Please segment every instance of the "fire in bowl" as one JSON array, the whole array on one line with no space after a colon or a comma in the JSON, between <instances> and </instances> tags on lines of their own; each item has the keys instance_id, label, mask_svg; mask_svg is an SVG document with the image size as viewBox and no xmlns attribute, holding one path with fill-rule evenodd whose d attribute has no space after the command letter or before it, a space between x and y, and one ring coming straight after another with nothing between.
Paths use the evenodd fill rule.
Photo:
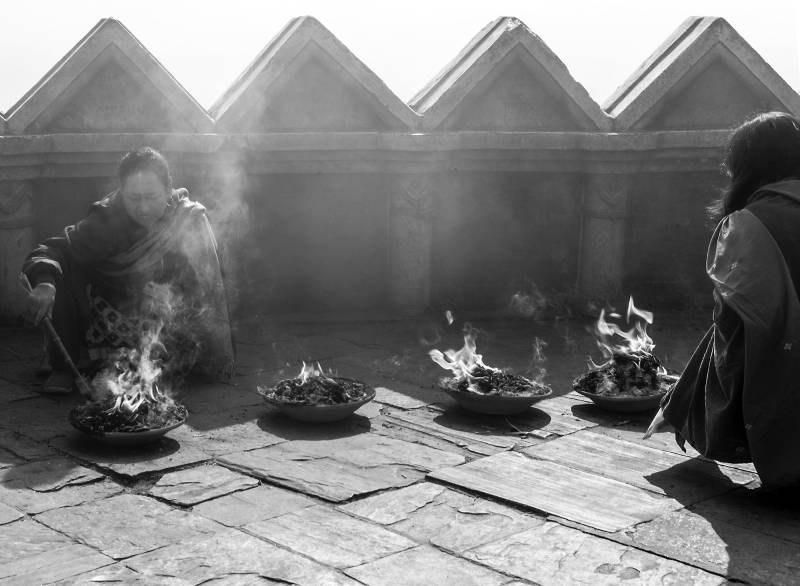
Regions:
<instances>
[{"instance_id":1,"label":"fire in bowl","mask_svg":"<svg viewBox=\"0 0 800 586\"><path fill-rule=\"evenodd\" d=\"M375 390L358 380L324 374L320 366L314 367L304 363L299 377L279 381L275 386L267 388L258 386L258 391L268 403L277 407L279 411L293 419L306 422L331 422L344 419L355 413L361 406L373 400L375 396Z\"/></svg>"},{"instance_id":2,"label":"fire in bowl","mask_svg":"<svg viewBox=\"0 0 800 586\"><path fill-rule=\"evenodd\" d=\"M550 387L539 382L489 366L484 363L481 355L476 353L476 337L473 332L469 332L464 336L465 344L459 351L449 350L443 353L438 350L432 350L429 354L434 362L453 373L452 377L441 379L438 385L463 408L476 413L496 415L510 415L523 412L536 402L552 394Z\"/></svg>"},{"instance_id":3,"label":"fire in bowl","mask_svg":"<svg viewBox=\"0 0 800 586\"><path fill-rule=\"evenodd\" d=\"M573 380L573 390L589 398L600 407L609 411L630 412L653 410L658 407L662 398L679 377L667 373L659 360L652 352L655 345L646 331L646 324L652 324L653 313L636 308L630 297L626 319L635 318L634 327L625 332L616 324L606 321L604 309L600 314L596 327L597 343L607 361L599 366L590 361L590 370ZM622 338L623 344L612 345L614 335Z\"/></svg>"},{"instance_id":4,"label":"fire in bowl","mask_svg":"<svg viewBox=\"0 0 800 586\"><path fill-rule=\"evenodd\" d=\"M69 421L75 428L98 442L120 446L132 446L148 444L157 441L170 431L183 424L189 415L187 409L161 390L158 383L162 371L157 361L152 358L147 345L144 350L120 348L106 367L93 378L90 389L92 394L86 403L74 407L69 414Z\"/></svg>"}]
</instances>

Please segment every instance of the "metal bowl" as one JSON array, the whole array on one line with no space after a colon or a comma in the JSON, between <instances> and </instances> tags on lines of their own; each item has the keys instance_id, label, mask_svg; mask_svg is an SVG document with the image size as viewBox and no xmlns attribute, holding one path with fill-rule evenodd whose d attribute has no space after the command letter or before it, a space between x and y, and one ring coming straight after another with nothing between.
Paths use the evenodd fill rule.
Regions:
<instances>
[{"instance_id":1,"label":"metal bowl","mask_svg":"<svg viewBox=\"0 0 800 586\"><path fill-rule=\"evenodd\" d=\"M111 446L128 447L147 445L158 441L162 438L170 431L184 424L188 416L188 412L185 407L181 406L179 421L163 427L135 432L100 432L92 430L82 426L76 415L75 407L69 414L69 423L86 436L91 438L99 443Z\"/></svg>"},{"instance_id":2,"label":"metal bowl","mask_svg":"<svg viewBox=\"0 0 800 586\"><path fill-rule=\"evenodd\" d=\"M457 390L448 384L443 382L438 386L449 395L463 408L472 412L491 415L511 415L521 413L537 402L548 397L553 393L549 386L546 393L533 395L517 395L483 394Z\"/></svg>"},{"instance_id":3,"label":"metal bowl","mask_svg":"<svg viewBox=\"0 0 800 586\"><path fill-rule=\"evenodd\" d=\"M585 375L583 375L573 380L573 389L580 394L590 399L601 408L609 411L618 412L639 412L656 410L659 406L662 399L672 385L679 377L670 375L664 375L659 377L659 392L652 394L643 396L623 395L612 396L606 395L601 395L582 389L580 384Z\"/></svg>"},{"instance_id":4,"label":"metal bowl","mask_svg":"<svg viewBox=\"0 0 800 586\"><path fill-rule=\"evenodd\" d=\"M266 402L277 407L280 412L295 420L306 422L316 422L320 423L337 421L342 420L350 416L363 405L373 400L376 394L375 389L370 388L366 397L357 401L346 403L326 405L328 404L307 405L287 403L278 401L265 397Z\"/></svg>"},{"instance_id":5,"label":"metal bowl","mask_svg":"<svg viewBox=\"0 0 800 586\"><path fill-rule=\"evenodd\" d=\"M617 396L607 396L599 395L582 390L574 389L580 394L590 399L597 405L603 409L616 412L638 412L655 410L659 407L661 400L666 393L666 391L657 394L638 397L629 395Z\"/></svg>"}]
</instances>

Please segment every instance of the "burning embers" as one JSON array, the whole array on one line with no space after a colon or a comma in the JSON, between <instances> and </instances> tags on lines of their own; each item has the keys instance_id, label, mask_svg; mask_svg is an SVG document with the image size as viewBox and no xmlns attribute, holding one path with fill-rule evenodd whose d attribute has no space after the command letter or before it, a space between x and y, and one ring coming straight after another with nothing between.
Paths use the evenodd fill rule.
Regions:
<instances>
[{"instance_id":1,"label":"burning embers","mask_svg":"<svg viewBox=\"0 0 800 586\"><path fill-rule=\"evenodd\" d=\"M318 362L316 367L312 364L307 365L303 362L302 369L296 378L280 380L273 388L258 387L259 392L270 402L294 405L332 405L352 403L364 400L374 394L365 383L352 379L325 374Z\"/></svg>"},{"instance_id":2,"label":"burning embers","mask_svg":"<svg viewBox=\"0 0 800 586\"><path fill-rule=\"evenodd\" d=\"M448 350L444 352L437 350L431 350L429 354L432 360L441 367L452 372L452 377L442 380L442 386L448 390L481 395L522 396L544 396L551 392L547 386L538 381L533 380L492 367L485 364L481 355L476 352L476 333L468 330L464 336L464 346L459 350Z\"/></svg>"},{"instance_id":3,"label":"burning embers","mask_svg":"<svg viewBox=\"0 0 800 586\"><path fill-rule=\"evenodd\" d=\"M109 360L109 364L94 377L91 384L92 394L88 402L73 409L70 419L78 429L91 434L115 432L143 432L166 428L184 422L188 412L158 387L163 373L163 347L159 342L161 331L160 324L155 330L146 332L142 340L141 348L117 348Z\"/></svg>"},{"instance_id":4,"label":"burning embers","mask_svg":"<svg viewBox=\"0 0 800 586\"><path fill-rule=\"evenodd\" d=\"M297 378L281 380L271 388L258 387L258 391L267 402L275 406L283 413L296 420L311 422L332 422L347 418L361 406L375 398L375 390L357 380L326 374L318 362L315 368L312 364L306 365L305 361Z\"/></svg>"},{"instance_id":5,"label":"burning embers","mask_svg":"<svg viewBox=\"0 0 800 586\"><path fill-rule=\"evenodd\" d=\"M614 323L606 320L605 310L601 310L595 329L596 341L606 361L599 366L589 359L589 372L577 378L573 384L575 390L590 395L596 395L604 397L648 397L663 394L668 385L676 379L669 375L653 352L655 345L652 339L647 333L646 328L653 323L653 313L636 308L632 297L630 297L625 319L633 325L628 331L624 330ZM619 314L611 313L608 318L621 318ZM620 339L619 343L614 344L615 337Z\"/></svg>"}]
</instances>

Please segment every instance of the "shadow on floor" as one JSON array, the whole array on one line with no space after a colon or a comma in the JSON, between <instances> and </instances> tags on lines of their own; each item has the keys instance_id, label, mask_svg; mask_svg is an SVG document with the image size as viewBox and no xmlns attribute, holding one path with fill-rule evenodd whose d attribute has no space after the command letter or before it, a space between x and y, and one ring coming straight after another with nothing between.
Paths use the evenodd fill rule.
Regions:
<instances>
[{"instance_id":1,"label":"shadow on floor","mask_svg":"<svg viewBox=\"0 0 800 586\"><path fill-rule=\"evenodd\" d=\"M757 488L743 487L733 482L716 467L711 481L727 489L725 493L695 504L685 499L687 510L675 512L634 529L634 540L661 553L726 575L730 580L758 584L795 584L800 571L800 510L795 499L793 507L776 501L768 494ZM672 487L676 474L687 473L694 462L689 460L662 471L646 476L647 480L663 489L668 496L682 502L682 492Z\"/></svg>"}]
</instances>

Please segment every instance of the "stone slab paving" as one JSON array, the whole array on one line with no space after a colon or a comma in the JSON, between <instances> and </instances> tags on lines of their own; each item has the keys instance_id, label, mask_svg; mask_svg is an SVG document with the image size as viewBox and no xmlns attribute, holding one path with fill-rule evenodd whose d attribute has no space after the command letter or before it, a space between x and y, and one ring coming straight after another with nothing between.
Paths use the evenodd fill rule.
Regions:
<instances>
[{"instance_id":1,"label":"stone slab paving","mask_svg":"<svg viewBox=\"0 0 800 586\"><path fill-rule=\"evenodd\" d=\"M755 584L795 585L800 575L800 549L796 541L788 541L708 516L704 516L685 509L673 512L623 532L622 536L632 545L653 552L658 555L694 565L733 579Z\"/></svg>"},{"instance_id":2,"label":"stone slab paving","mask_svg":"<svg viewBox=\"0 0 800 586\"><path fill-rule=\"evenodd\" d=\"M351 517L344 513L325 506L316 506L305 508L270 519L243 526L244 531L302 554L326 565L338 568L345 568L363 564L415 546L416 543L401 535L369 522Z\"/></svg>"},{"instance_id":3,"label":"stone slab paving","mask_svg":"<svg viewBox=\"0 0 800 586\"><path fill-rule=\"evenodd\" d=\"M0 503L0 526L17 520L25 516L24 514L17 509L10 506L1 502Z\"/></svg>"},{"instance_id":4,"label":"stone slab paving","mask_svg":"<svg viewBox=\"0 0 800 586\"><path fill-rule=\"evenodd\" d=\"M375 401L396 407L402 409L416 409L427 406L429 402L414 398L388 387L379 386L375 388L376 394Z\"/></svg>"},{"instance_id":5,"label":"stone slab paving","mask_svg":"<svg viewBox=\"0 0 800 586\"><path fill-rule=\"evenodd\" d=\"M73 507L52 510L36 516L37 521L99 550L110 557L120 559L142 553L201 535L208 535L220 531L223 527L201 516L171 508L150 498L132 494L123 494L106 499Z\"/></svg>"},{"instance_id":6,"label":"stone slab paving","mask_svg":"<svg viewBox=\"0 0 800 586\"><path fill-rule=\"evenodd\" d=\"M393 487L405 486L420 480L429 471L461 463L465 460L457 455L420 445L371 434L360 434L355 436L319 441L297 440L262 449L228 455L218 460L221 464L251 475L334 502L349 500L355 496Z\"/></svg>"},{"instance_id":7,"label":"stone slab paving","mask_svg":"<svg viewBox=\"0 0 800 586\"><path fill-rule=\"evenodd\" d=\"M230 527L237 527L275 517L307 507L314 506L317 502L301 494L273 486L263 485L258 487L217 498L197 505L192 510L196 513Z\"/></svg>"},{"instance_id":8,"label":"stone slab paving","mask_svg":"<svg viewBox=\"0 0 800 586\"><path fill-rule=\"evenodd\" d=\"M420 483L415 485L369 497L338 507L343 511L383 525L423 543L428 543L449 551L461 553L466 550L544 523L544 519L483 498L457 492L440 485L429 483Z\"/></svg>"},{"instance_id":9,"label":"stone slab paving","mask_svg":"<svg viewBox=\"0 0 800 586\"><path fill-rule=\"evenodd\" d=\"M36 441L27 437L20 433L15 431L4 429L0 426L0 468L7 467L25 461L32 461L53 458L59 454L45 443ZM5 421L6 417L5 412L2 421Z\"/></svg>"},{"instance_id":10,"label":"stone slab paving","mask_svg":"<svg viewBox=\"0 0 800 586\"><path fill-rule=\"evenodd\" d=\"M53 447L77 459L90 463L107 472L132 477L144 474L159 473L207 461L212 457L193 446L184 446L170 435L158 442L134 448L122 448L100 444L74 430L66 437L58 437L50 443Z\"/></svg>"},{"instance_id":11,"label":"stone slab paving","mask_svg":"<svg viewBox=\"0 0 800 586\"><path fill-rule=\"evenodd\" d=\"M85 545L75 543L68 537L50 529L32 519L23 519L18 521L0 525L0 584L30 585L48 583L108 565L114 560Z\"/></svg>"},{"instance_id":12,"label":"stone slab paving","mask_svg":"<svg viewBox=\"0 0 800 586\"><path fill-rule=\"evenodd\" d=\"M440 551L430 546L423 545L344 571L350 576L369 586L429 586L435 584L449 584L463 586L497 586L508 583L512 578L465 560Z\"/></svg>"},{"instance_id":13,"label":"stone slab paving","mask_svg":"<svg viewBox=\"0 0 800 586\"><path fill-rule=\"evenodd\" d=\"M69 434L74 430L68 422L68 414L73 405L77 403L77 397L72 396L55 399L44 396L20 401L16 401L3 406L2 426L8 430L13 431L38 442L46 442L54 438Z\"/></svg>"},{"instance_id":14,"label":"stone slab paving","mask_svg":"<svg viewBox=\"0 0 800 586\"><path fill-rule=\"evenodd\" d=\"M731 468L720 467L715 463L702 459L683 456L586 430L549 442L523 450L525 454L623 482L627 484L673 497L684 504L696 502L729 491L737 485L754 482L758 478L751 473Z\"/></svg>"},{"instance_id":15,"label":"stone slab paving","mask_svg":"<svg viewBox=\"0 0 800 586\"><path fill-rule=\"evenodd\" d=\"M618 481L577 470L548 461L532 459L518 452L504 452L460 466L436 471L430 474L431 478L571 520L605 531L616 531L654 518L681 505L675 500L660 496Z\"/></svg>"},{"instance_id":16,"label":"stone slab paving","mask_svg":"<svg viewBox=\"0 0 800 586\"><path fill-rule=\"evenodd\" d=\"M24 387L0 380L0 402L5 406L0 427L0 584L88 583L249 585L255 583L333 584L603 584L719 584L726 577L755 584L794 584L800 572L800 513L756 496L752 465L717 465L682 452L668 433L641 440L651 414L608 413L570 390L571 377L581 369L594 342L571 354L553 337L546 366L556 395L513 417L481 416L464 411L434 386L443 371L429 360L429 331L401 322L323 325L308 323L270 328L270 341L253 343L246 354L248 372L236 377L237 385L194 385L183 393L191 412L189 422L149 449L127 450L98 446L70 428L66 415L79 398L34 396L27 378ZM254 386L296 373L304 356L379 387L376 400L345 421L321 425L297 423L263 404ZM479 338L490 364L526 367L533 333L548 338L538 324L508 322ZM460 328L440 328L440 348L461 346Z\"/></svg>"},{"instance_id":17,"label":"stone slab paving","mask_svg":"<svg viewBox=\"0 0 800 586\"><path fill-rule=\"evenodd\" d=\"M131 569L122 562L118 562L95 569L54 582L54 586L82 586L102 584L121 584L127 586L192 586L192 582L176 577L169 577L160 575L158 569L152 569L141 573ZM220 585L224 582L213 582Z\"/></svg>"},{"instance_id":18,"label":"stone slab paving","mask_svg":"<svg viewBox=\"0 0 800 586\"><path fill-rule=\"evenodd\" d=\"M51 550L35 555L12 560L0 567L0 584L32 585L37 584L49 584L70 576L93 570L110 564L114 561L91 548L80 544L70 544L65 546Z\"/></svg>"},{"instance_id":19,"label":"stone slab paving","mask_svg":"<svg viewBox=\"0 0 800 586\"><path fill-rule=\"evenodd\" d=\"M547 522L538 527L504 538L468 551L464 554L466 558L542 585L571 583L612 586L623 583L694 585L719 585L725 582L724 578L684 564L603 539L553 522Z\"/></svg>"},{"instance_id":20,"label":"stone slab paving","mask_svg":"<svg viewBox=\"0 0 800 586\"><path fill-rule=\"evenodd\" d=\"M229 529L203 538L189 540L127 559L125 565L144 575L156 573L158 577L179 577L191 584L210 583L237 583L218 581L232 575L244 579L238 583L247 584L266 582L315 586L328 585L354 586L358 583L339 572L300 555L234 529Z\"/></svg>"},{"instance_id":21,"label":"stone slab paving","mask_svg":"<svg viewBox=\"0 0 800 586\"><path fill-rule=\"evenodd\" d=\"M148 490L149 494L177 505L186 506L194 505L218 497L259 485L259 481L254 478L242 475L220 466L210 465L203 465L165 474Z\"/></svg>"}]
</instances>

